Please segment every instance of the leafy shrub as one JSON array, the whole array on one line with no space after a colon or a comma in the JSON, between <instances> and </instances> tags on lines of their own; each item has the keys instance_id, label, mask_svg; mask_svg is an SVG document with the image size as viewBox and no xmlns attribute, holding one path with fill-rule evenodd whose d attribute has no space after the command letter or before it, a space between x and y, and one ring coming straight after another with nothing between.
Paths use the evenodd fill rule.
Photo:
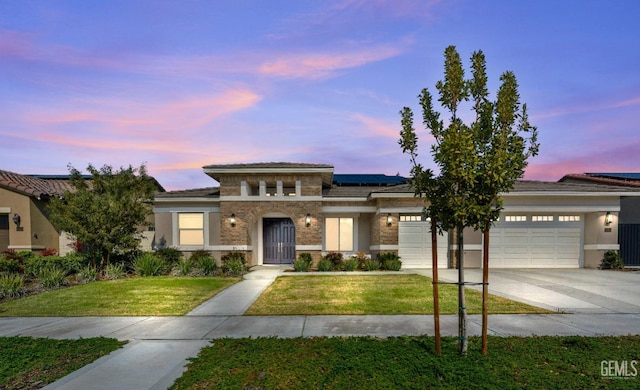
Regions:
<instances>
[{"instance_id":1,"label":"leafy shrub","mask_svg":"<svg viewBox=\"0 0 640 390\"><path fill-rule=\"evenodd\" d=\"M212 256L210 252L203 250L199 250L192 253L190 257L191 266L198 268L201 274L209 276L214 275L217 271L218 266L217 265L216 259Z\"/></svg>"},{"instance_id":2,"label":"leafy shrub","mask_svg":"<svg viewBox=\"0 0 640 390\"><path fill-rule=\"evenodd\" d=\"M222 263L222 271L225 275L232 276L240 276L246 272L246 262L245 253L241 252L234 251L224 255L221 257Z\"/></svg>"},{"instance_id":3,"label":"leafy shrub","mask_svg":"<svg viewBox=\"0 0 640 390\"><path fill-rule=\"evenodd\" d=\"M293 262L293 267L296 272L307 272L311 266L312 262L312 255L309 253L300 253L297 259Z\"/></svg>"},{"instance_id":4,"label":"leafy shrub","mask_svg":"<svg viewBox=\"0 0 640 390\"><path fill-rule=\"evenodd\" d=\"M227 261L222 267L223 273L228 276L242 276L245 272L245 265L239 258L234 258Z\"/></svg>"},{"instance_id":5,"label":"leafy shrub","mask_svg":"<svg viewBox=\"0 0 640 390\"><path fill-rule=\"evenodd\" d=\"M104 278L108 280L113 280L123 278L126 274L126 269L124 263L109 263L105 268L104 274Z\"/></svg>"},{"instance_id":6,"label":"leafy shrub","mask_svg":"<svg viewBox=\"0 0 640 390\"><path fill-rule=\"evenodd\" d=\"M363 269L364 269L364 264L366 260L371 258L371 256L362 251L358 251L356 254L351 256L351 258L356 259L358 262L358 268Z\"/></svg>"},{"instance_id":7,"label":"leafy shrub","mask_svg":"<svg viewBox=\"0 0 640 390\"><path fill-rule=\"evenodd\" d=\"M134 260L133 266L136 273L140 276L156 276L160 275L164 273L166 268L166 263L164 259L150 252L145 252Z\"/></svg>"},{"instance_id":8,"label":"leafy shrub","mask_svg":"<svg viewBox=\"0 0 640 390\"><path fill-rule=\"evenodd\" d=\"M0 273L0 299L6 297L15 297L20 296L23 292L24 279L22 275L20 275L13 273Z\"/></svg>"},{"instance_id":9,"label":"leafy shrub","mask_svg":"<svg viewBox=\"0 0 640 390\"><path fill-rule=\"evenodd\" d=\"M246 261L245 254L242 252L233 251L226 254L221 257L221 260L223 264L231 260L238 260L242 262L242 263L246 265Z\"/></svg>"},{"instance_id":10,"label":"leafy shrub","mask_svg":"<svg viewBox=\"0 0 640 390\"><path fill-rule=\"evenodd\" d=\"M622 259L619 253L619 251L615 250L607 250L604 254L600 267L602 269L620 269L624 268L624 264Z\"/></svg>"},{"instance_id":11,"label":"leafy shrub","mask_svg":"<svg viewBox=\"0 0 640 390\"><path fill-rule=\"evenodd\" d=\"M343 261L343 254L339 252L330 252L325 255L324 258L331 262L333 270L338 270L342 269Z\"/></svg>"},{"instance_id":12,"label":"leafy shrub","mask_svg":"<svg viewBox=\"0 0 640 390\"><path fill-rule=\"evenodd\" d=\"M381 262L381 267L383 270L394 271L398 271L401 269L402 263L400 260L385 260L382 264Z\"/></svg>"},{"instance_id":13,"label":"leafy shrub","mask_svg":"<svg viewBox=\"0 0 640 390\"><path fill-rule=\"evenodd\" d=\"M156 255L164 259L168 265L176 265L183 257L183 252L182 252L176 248L169 247L165 247L157 250Z\"/></svg>"},{"instance_id":14,"label":"leafy shrub","mask_svg":"<svg viewBox=\"0 0 640 390\"><path fill-rule=\"evenodd\" d=\"M67 272L59 266L53 263L51 263L39 269L37 277L38 282L42 287L47 288L57 288L65 284L66 284L66 280Z\"/></svg>"},{"instance_id":15,"label":"leafy shrub","mask_svg":"<svg viewBox=\"0 0 640 390\"><path fill-rule=\"evenodd\" d=\"M346 271L356 271L359 267L359 262L357 258L351 258L343 261L343 269Z\"/></svg>"},{"instance_id":16,"label":"leafy shrub","mask_svg":"<svg viewBox=\"0 0 640 390\"><path fill-rule=\"evenodd\" d=\"M364 270L369 271L376 271L380 269L380 262L376 259L366 259L364 263Z\"/></svg>"},{"instance_id":17,"label":"leafy shrub","mask_svg":"<svg viewBox=\"0 0 640 390\"><path fill-rule=\"evenodd\" d=\"M318 263L318 271L324 272L327 271L332 271L333 269L333 264L330 260L325 257L322 257Z\"/></svg>"},{"instance_id":18,"label":"leafy shrub","mask_svg":"<svg viewBox=\"0 0 640 390\"><path fill-rule=\"evenodd\" d=\"M44 257L40 256L27 259L25 266L25 273L30 276L37 278L39 278L42 270L54 267L64 271L65 276L77 273L83 266L84 260L82 256L72 255L63 257L57 256L50 256Z\"/></svg>"},{"instance_id":19,"label":"leafy shrub","mask_svg":"<svg viewBox=\"0 0 640 390\"><path fill-rule=\"evenodd\" d=\"M382 253L378 255L378 259L381 265L381 270L396 271L400 271L402 263L399 256L393 252L385 252L387 253Z\"/></svg>"},{"instance_id":20,"label":"leafy shrub","mask_svg":"<svg viewBox=\"0 0 640 390\"><path fill-rule=\"evenodd\" d=\"M97 270L93 267L89 265L88 265L84 267L77 273L77 278L79 282L83 283L87 283L96 281L97 279Z\"/></svg>"},{"instance_id":21,"label":"leafy shrub","mask_svg":"<svg viewBox=\"0 0 640 390\"><path fill-rule=\"evenodd\" d=\"M0 255L0 273L7 273L16 274L23 273L24 271L21 265L19 260L5 257L4 255Z\"/></svg>"},{"instance_id":22,"label":"leafy shrub","mask_svg":"<svg viewBox=\"0 0 640 390\"><path fill-rule=\"evenodd\" d=\"M191 259L190 258L184 259L186 258L181 258L174 267L174 273L181 276L186 276L190 274L193 268Z\"/></svg>"}]
</instances>

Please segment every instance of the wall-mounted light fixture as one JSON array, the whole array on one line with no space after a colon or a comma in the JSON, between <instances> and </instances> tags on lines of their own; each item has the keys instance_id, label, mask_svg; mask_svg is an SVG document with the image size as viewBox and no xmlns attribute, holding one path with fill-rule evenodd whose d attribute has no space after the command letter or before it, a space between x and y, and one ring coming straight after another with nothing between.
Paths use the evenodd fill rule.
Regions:
<instances>
[{"instance_id":1,"label":"wall-mounted light fixture","mask_svg":"<svg viewBox=\"0 0 640 390\"><path fill-rule=\"evenodd\" d=\"M309 227L311 223L311 217L309 213L306 214L305 223L306 227Z\"/></svg>"},{"instance_id":2,"label":"wall-mounted light fixture","mask_svg":"<svg viewBox=\"0 0 640 390\"><path fill-rule=\"evenodd\" d=\"M387 226L391 226L392 224L393 218L392 220L392 215L393 214L389 213L387 215L387 221L386 219Z\"/></svg>"},{"instance_id":3,"label":"wall-mounted light fixture","mask_svg":"<svg viewBox=\"0 0 640 390\"><path fill-rule=\"evenodd\" d=\"M612 216L611 212L607 212L605 216L605 218L604 222L606 226L610 226L613 221L613 214Z\"/></svg>"},{"instance_id":4,"label":"wall-mounted light fixture","mask_svg":"<svg viewBox=\"0 0 640 390\"><path fill-rule=\"evenodd\" d=\"M12 218L12 219L16 226L16 230L21 231L24 229L20 226L21 224L21 218L19 214L15 213L14 214Z\"/></svg>"},{"instance_id":5,"label":"wall-mounted light fixture","mask_svg":"<svg viewBox=\"0 0 640 390\"><path fill-rule=\"evenodd\" d=\"M235 227L236 225L236 218L234 213L232 213L230 217L230 223L232 227Z\"/></svg>"}]
</instances>

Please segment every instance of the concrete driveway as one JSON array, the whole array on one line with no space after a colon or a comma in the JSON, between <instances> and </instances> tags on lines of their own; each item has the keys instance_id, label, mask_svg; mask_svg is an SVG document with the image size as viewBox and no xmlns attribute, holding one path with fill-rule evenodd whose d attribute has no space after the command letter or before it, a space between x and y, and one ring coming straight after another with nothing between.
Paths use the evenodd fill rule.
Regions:
<instances>
[{"instance_id":1,"label":"concrete driveway","mask_svg":"<svg viewBox=\"0 0 640 390\"><path fill-rule=\"evenodd\" d=\"M579 313L583 314L608 313L615 313L636 314L640 313L640 270L628 271L616 271L588 269L495 269L490 271L489 282L489 292L493 294L563 313ZM465 282L482 282L482 269L465 269ZM448 269L440 269L439 278L444 281L457 282L458 278L458 270ZM419 270L420 274L431 276L431 270ZM481 286L468 286L472 288L481 290Z\"/></svg>"}]
</instances>

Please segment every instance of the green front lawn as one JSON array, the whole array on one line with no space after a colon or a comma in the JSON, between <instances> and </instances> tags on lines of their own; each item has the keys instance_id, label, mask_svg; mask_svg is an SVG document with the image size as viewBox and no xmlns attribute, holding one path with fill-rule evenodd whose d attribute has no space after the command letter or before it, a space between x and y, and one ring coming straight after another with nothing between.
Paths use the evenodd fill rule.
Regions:
<instances>
[{"instance_id":1,"label":"green front lawn","mask_svg":"<svg viewBox=\"0 0 640 390\"><path fill-rule=\"evenodd\" d=\"M71 340L36 339L28 337L2 337L0 341L0 389L33 389L40 388L92 362L98 358L122 347L127 342L104 338L95 338Z\"/></svg>"},{"instance_id":2,"label":"green front lawn","mask_svg":"<svg viewBox=\"0 0 640 390\"><path fill-rule=\"evenodd\" d=\"M212 346L202 349L197 358L193 359L184 375L175 382L173 389L402 389L425 389L429 388L466 389L486 388L491 389L592 389L597 388L640 389L640 372L634 373L630 362L640 360L640 336L614 337L489 337L489 355L480 355L480 338L471 338L468 357L458 356L457 338L447 337L442 339L442 356L435 356L434 337L369 338L225 339L213 340ZM627 377L603 377L603 361L627 362ZM614 374L605 364L605 375ZM640 361L635 368L640 371Z\"/></svg>"},{"instance_id":3,"label":"green front lawn","mask_svg":"<svg viewBox=\"0 0 640 390\"><path fill-rule=\"evenodd\" d=\"M108 281L102 281L45 292L41 294L8 301L0 304L0 316L8 317L87 316L163 316L184 315L200 304L241 279L242 278L198 277L148 277L146 278L131 278Z\"/></svg>"},{"instance_id":4,"label":"green front lawn","mask_svg":"<svg viewBox=\"0 0 640 390\"><path fill-rule=\"evenodd\" d=\"M388 275L352 275L283 276L278 278L258 299L247 311L246 315L353 315L376 314L388 315L411 314L433 314L433 293L431 279L424 276L411 274L390 274ZM488 304L489 314L499 314L550 313L550 311L500 297L490 294ZM443 284L439 286L440 309L441 314L456 314L458 310L458 286ZM481 313L482 295L478 291L466 289L467 310L469 314Z\"/></svg>"}]
</instances>

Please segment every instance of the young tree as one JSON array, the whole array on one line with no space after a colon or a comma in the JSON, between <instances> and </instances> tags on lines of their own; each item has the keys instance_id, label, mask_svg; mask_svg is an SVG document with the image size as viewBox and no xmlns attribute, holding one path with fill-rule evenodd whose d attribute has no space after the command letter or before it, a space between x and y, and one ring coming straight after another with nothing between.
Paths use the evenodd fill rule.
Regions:
<instances>
[{"instance_id":1,"label":"young tree","mask_svg":"<svg viewBox=\"0 0 640 390\"><path fill-rule=\"evenodd\" d=\"M453 45L445 49L445 78L436 83L440 103L450 116L446 125L433 105L433 99L428 89L423 89L419 97L423 115L423 124L431 133L435 141L431 148L433 159L440 171L437 177L431 170L425 170L417 160L417 138L413 124L413 112L406 106L401 112L403 129L399 143L404 153L409 153L412 166L411 176L416 194L424 197L429 203L427 214L437 221L437 229L455 232L457 247L456 255L458 272L459 326L460 353L464 355L467 351L465 282L464 278L463 231L466 226L482 230L485 237L484 257L485 275L488 269L488 233L493 221L497 220L502 208L501 193L511 190L517 179L523 176L528 158L538 153L537 130L529 124L525 105L520 105L516 79L512 72L506 72L499 78L502 82L495 102L489 101L488 94L485 57L481 51L474 52L471 58L473 79L465 80L461 58ZM475 117L473 122L465 124L458 114L462 104L471 99ZM487 276L483 276L484 294L486 298ZM483 318L486 322L486 304L483 303ZM486 336L483 340L483 351L486 350Z\"/></svg>"},{"instance_id":2,"label":"young tree","mask_svg":"<svg viewBox=\"0 0 640 390\"><path fill-rule=\"evenodd\" d=\"M137 249L141 240L141 228L148 224L147 217L153 213L151 203L156 186L154 180L146 174L146 166L122 168L117 171L106 165L99 169L90 164L87 169L91 174L91 179L85 179L78 170L69 165L71 190L64 191L62 198L53 198L48 207L51 220L56 228L69 234L90 248L91 251L100 255L100 270L109 263L111 254L118 252L127 252Z\"/></svg>"}]
</instances>

